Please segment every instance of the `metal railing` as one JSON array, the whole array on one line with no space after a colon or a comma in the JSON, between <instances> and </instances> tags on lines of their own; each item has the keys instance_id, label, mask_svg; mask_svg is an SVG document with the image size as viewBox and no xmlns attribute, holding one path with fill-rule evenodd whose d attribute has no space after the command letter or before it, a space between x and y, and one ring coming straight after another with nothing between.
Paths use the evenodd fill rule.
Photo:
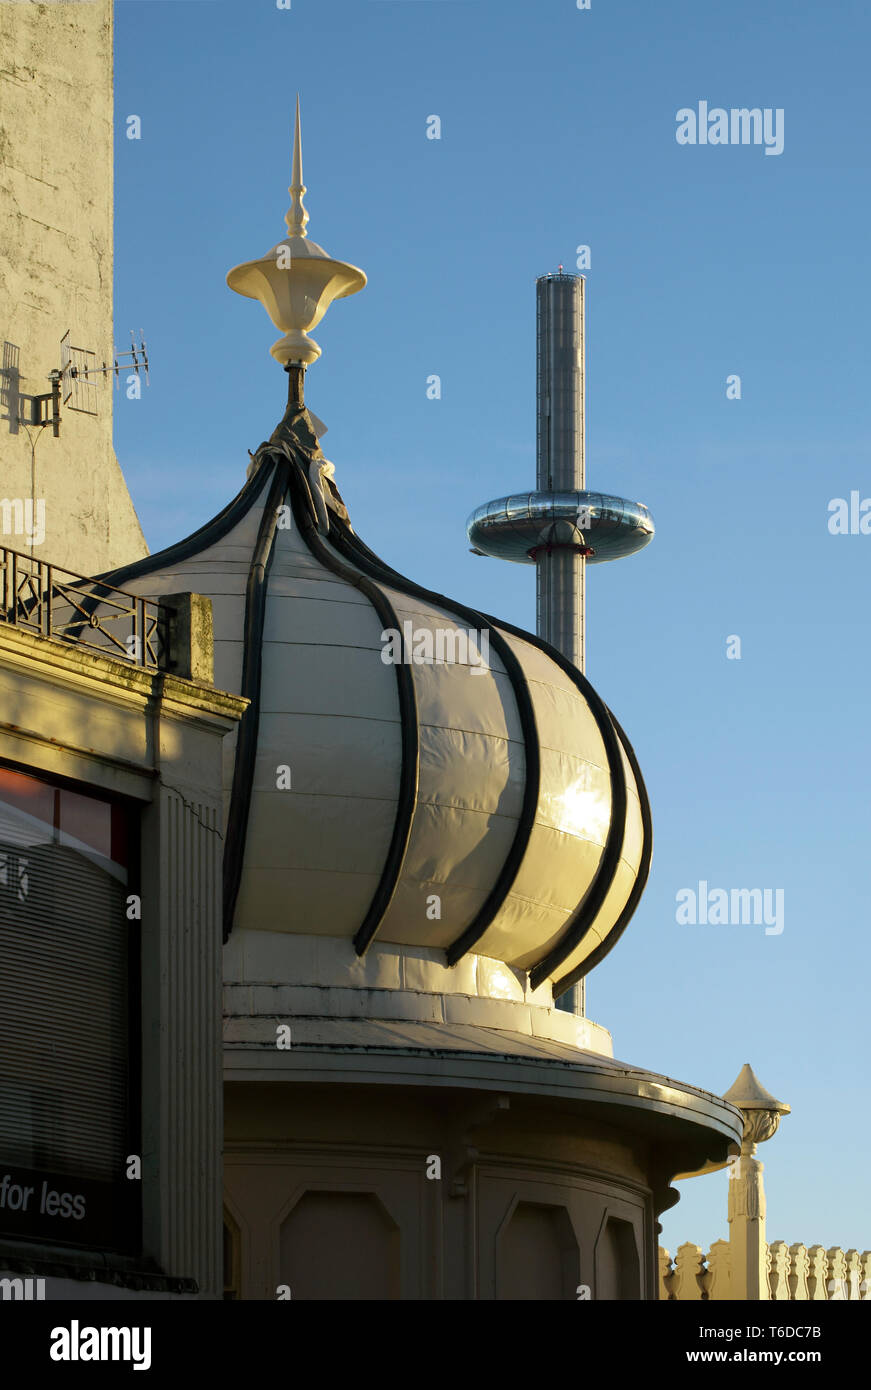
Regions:
<instances>
[{"instance_id":1,"label":"metal railing","mask_svg":"<svg viewBox=\"0 0 871 1390\"><path fill-rule=\"evenodd\" d=\"M169 669L169 623L172 611L155 601L128 592L97 579L86 578L8 548L0 547L0 621L40 636L70 644L150 670Z\"/></svg>"}]
</instances>

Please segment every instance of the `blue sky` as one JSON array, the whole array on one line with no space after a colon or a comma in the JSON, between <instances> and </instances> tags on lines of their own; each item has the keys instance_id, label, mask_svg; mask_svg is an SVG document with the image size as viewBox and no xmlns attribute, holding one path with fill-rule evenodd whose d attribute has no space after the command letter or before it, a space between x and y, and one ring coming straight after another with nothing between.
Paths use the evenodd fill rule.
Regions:
<instances>
[{"instance_id":1,"label":"blue sky","mask_svg":"<svg viewBox=\"0 0 871 1390\"><path fill-rule=\"evenodd\" d=\"M570 0L293 0L289 12L269 0L118 0L116 7L116 342L145 329L153 383L138 402L116 395L115 445L152 550L196 529L238 490L253 451L282 414L286 378L267 350L277 334L261 307L227 290L226 270L269 249L284 233L294 93L301 91L309 235L370 277L363 293L336 304L315 334L324 354L307 375L307 403L330 427L323 443L359 534L392 565L420 582L528 627L535 625L533 571L469 555L464 520L481 501L535 485L534 279L592 247L587 282L587 486L646 502L658 525L654 543L636 557L589 572L587 672L633 740L651 795L656 843L650 885L622 942L588 980L588 1013L613 1031L616 1057L721 1092L746 1062L793 1111L760 1154L766 1165L769 1239L870 1248L867 1085L869 803L867 591L871 536L830 534L829 500L871 495L867 347L869 190L867 72L871 15L863 2L797 7L793 1L596 0L583 12ZM676 112L704 100L709 106L783 108L784 147L678 145ZM784 890L784 927L677 925L676 893L704 881L712 887ZM727 1234L725 1175L682 1183L682 1203L664 1217L663 1244L709 1243ZM741 375L741 400L726 400L728 375ZM442 400L427 400L426 378L442 377ZM141 117L142 139L125 138L129 114ZM440 115L442 139L425 138L429 115ZM726 659L728 636L741 637L741 660Z\"/></svg>"}]
</instances>

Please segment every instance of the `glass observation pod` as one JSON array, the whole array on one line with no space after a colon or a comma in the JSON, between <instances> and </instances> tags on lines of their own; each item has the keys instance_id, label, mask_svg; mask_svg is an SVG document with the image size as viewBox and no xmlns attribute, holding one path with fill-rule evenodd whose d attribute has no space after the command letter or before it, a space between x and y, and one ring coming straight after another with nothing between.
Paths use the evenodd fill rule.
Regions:
<instances>
[{"instance_id":1,"label":"glass observation pod","mask_svg":"<svg viewBox=\"0 0 871 1390\"><path fill-rule=\"evenodd\" d=\"M646 505L610 495L587 491L533 492L515 494L488 502L475 510L467 521L467 534L473 550L481 554L518 563L533 564L537 547L565 542L565 525L553 532L554 523L568 523L576 527L588 551L588 563L597 564L631 555L646 546L654 535L654 523Z\"/></svg>"}]
</instances>

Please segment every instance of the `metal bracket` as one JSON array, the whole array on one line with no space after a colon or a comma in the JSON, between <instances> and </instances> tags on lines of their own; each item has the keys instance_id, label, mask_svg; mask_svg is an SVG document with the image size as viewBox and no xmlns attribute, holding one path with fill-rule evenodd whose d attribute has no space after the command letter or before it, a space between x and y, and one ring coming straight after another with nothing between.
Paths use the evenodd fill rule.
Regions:
<instances>
[{"instance_id":1,"label":"metal bracket","mask_svg":"<svg viewBox=\"0 0 871 1390\"><path fill-rule=\"evenodd\" d=\"M60 435L60 402L61 372L53 371L50 375L52 387L50 392L38 395L19 394L19 410L26 401L30 407L29 419L25 414L18 416L23 423L39 427L52 426L52 434L56 439Z\"/></svg>"}]
</instances>

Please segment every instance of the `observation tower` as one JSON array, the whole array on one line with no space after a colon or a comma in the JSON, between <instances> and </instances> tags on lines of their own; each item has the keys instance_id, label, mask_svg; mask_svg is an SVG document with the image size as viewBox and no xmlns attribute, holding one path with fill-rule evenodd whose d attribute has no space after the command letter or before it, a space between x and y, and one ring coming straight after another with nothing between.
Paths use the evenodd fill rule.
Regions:
<instances>
[{"instance_id":1,"label":"observation tower","mask_svg":"<svg viewBox=\"0 0 871 1390\"><path fill-rule=\"evenodd\" d=\"M536 279L537 362L537 491L510 494L477 507L466 524L473 553L536 567L537 633L584 674L585 670L585 564L603 563L636 553L651 541L655 528L647 506L615 496L586 490L585 469L585 278L560 271ZM561 997L556 1007L581 1015L585 1014L585 983L584 979Z\"/></svg>"}]
</instances>

